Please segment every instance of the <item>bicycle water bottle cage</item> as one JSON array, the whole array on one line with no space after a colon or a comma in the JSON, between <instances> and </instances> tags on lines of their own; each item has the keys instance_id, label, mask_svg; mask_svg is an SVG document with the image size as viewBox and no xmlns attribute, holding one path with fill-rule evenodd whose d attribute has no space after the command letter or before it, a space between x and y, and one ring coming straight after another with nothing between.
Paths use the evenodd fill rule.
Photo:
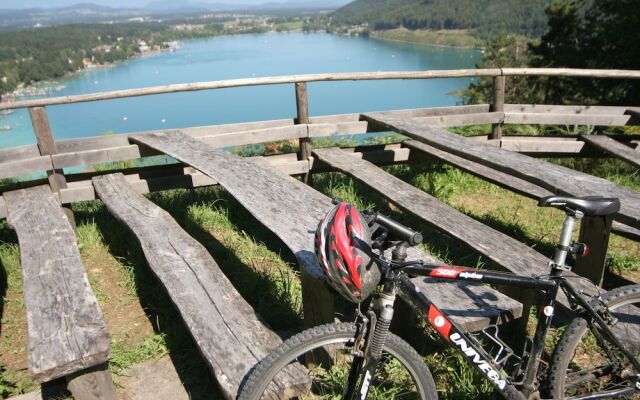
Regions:
<instances>
[{"instance_id":1,"label":"bicycle water bottle cage","mask_svg":"<svg viewBox=\"0 0 640 400\"><path fill-rule=\"evenodd\" d=\"M608 198L597 196L590 196L577 198L571 197L553 196L549 196L540 199L538 203L539 207L553 207L561 209L570 215L575 215L578 210L586 216L606 216L614 214L620 210L620 201L616 198Z\"/></svg>"}]
</instances>

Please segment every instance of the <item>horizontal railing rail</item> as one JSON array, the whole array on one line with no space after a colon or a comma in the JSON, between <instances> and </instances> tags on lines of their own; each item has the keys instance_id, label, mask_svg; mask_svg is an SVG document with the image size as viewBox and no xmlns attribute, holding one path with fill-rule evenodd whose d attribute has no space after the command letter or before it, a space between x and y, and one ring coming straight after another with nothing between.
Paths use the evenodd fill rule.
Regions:
<instances>
[{"instance_id":1,"label":"horizontal railing rail","mask_svg":"<svg viewBox=\"0 0 640 400\"><path fill-rule=\"evenodd\" d=\"M537 76L609 79L640 79L640 71L551 68L496 68L448 70L329 73L249 78L178 84L78 95L26 100L0 102L0 110L28 108L38 143L31 145L0 149L0 180L45 171L51 188L65 203L86 198L90 195L66 195L77 191L77 187L69 188L63 168L131 160L156 154L127 140L133 133L65 140L54 140L45 108L50 106L173 93L254 86L294 84L296 107L293 118L281 120L198 127L181 127L183 132L217 147L251 144L282 140L297 140L299 145L295 171L311 171L313 160L310 156L310 139L319 137L377 131L376 127L359 120L359 113L330 116L310 116L307 84L314 82L397 80L488 77L493 79L493 98L491 104L484 104L381 112L404 118L414 118L426 124L448 126L491 124L492 131L489 137L480 138L494 145L529 154L562 156L593 155L595 151L578 138L569 138L562 142L540 138L502 138L501 129L504 124L543 124L613 126L636 125L640 123L640 107L504 104L506 76ZM0 194L11 186L6 182L0 189ZM39 181L35 178L30 182L19 183L27 186ZM638 143L632 139L632 146ZM88 170L89 174L99 172Z\"/></svg>"},{"instance_id":2,"label":"horizontal railing rail","mask_svg":"<svg viewBox=\"0 0 640 400\"><path fill-rule=\"evenodd\" d=\"M190 83L166 85L143 88L129 89L82 95L66 96L0 103L0 110L49 106L144 96L184 92L253 86L319 82L344 81L389 80L409 80L470 77L532 76L552 76L627 79L640 79L640 71L630 70L609 70L587 69L553 68L497 68L495 69L471 69L449 70L370 72L358 72L311 74L237 79Z\"/></svg>"}]
</instances>

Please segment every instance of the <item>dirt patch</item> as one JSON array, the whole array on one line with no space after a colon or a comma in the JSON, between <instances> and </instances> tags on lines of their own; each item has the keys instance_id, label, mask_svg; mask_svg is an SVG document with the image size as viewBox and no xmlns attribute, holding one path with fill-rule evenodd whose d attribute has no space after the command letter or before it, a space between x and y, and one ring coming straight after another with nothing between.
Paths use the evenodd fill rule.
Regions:
<instances>
[{"instance_id":1,"label":"dirt patch","mask_svg":"<svg viewBox=\"0 0 640 400\"><path fill-rule=\"evenodd\" d=\"M190 370L188 374L179 373L169 357L165 356L159 359L135 365L123 372L117 381L120 386L119 398L123 400L217 400L223 398L219 393L208 369L202 367L196 370ZM182 380L181 376L186 377Z\"/></svg>"},{"instance_id":2,"label":"dirt patch","mask_svg":"<svg viewBox=\"0 0 640 400\"><path fill-rule=\"evenodd\" d=\"M90 249L82 251L82 257L90 282L104 315L112 341L117 341L128 347L137 345L143 342L145 338L154 333L152 325L149 320L136 295L127 287L128 275L107 250L101 246L94 246Z\"/></svg>"}]
</instances>

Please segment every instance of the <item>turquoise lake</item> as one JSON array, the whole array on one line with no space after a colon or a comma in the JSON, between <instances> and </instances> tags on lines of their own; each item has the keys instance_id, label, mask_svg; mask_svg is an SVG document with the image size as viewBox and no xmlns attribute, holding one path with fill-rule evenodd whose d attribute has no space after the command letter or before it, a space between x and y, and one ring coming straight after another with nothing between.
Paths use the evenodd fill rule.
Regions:
<instances>
[{"instance_id":1,"label":"turquoise lake","mask_svg":"<svg viewBox=\"0 0 640 400\"><path fill-rule=\"evenodd\" d=\"M270 34L231 36L181 42L179 51L142 57L107 68L90 71L64 82L65 88L51 95L62 96L180 83L239 78L335 72L427 70L473 68L482 56L478 50L435 47L383 41L367 38L338 36L322 33L276 33ZM56 140L99 135L109 132L119 133L295 117L295 98L293 84L182 93L47 107L49 119ZM471 79L309 83L310 115L322 115L395 109L455 105L460 99L450 93L466 88ZM35 143L35 138L26 109L0 118L0 127L10 126L12 130L0 131L0 148Z\"/></svg>"}]
</instances>

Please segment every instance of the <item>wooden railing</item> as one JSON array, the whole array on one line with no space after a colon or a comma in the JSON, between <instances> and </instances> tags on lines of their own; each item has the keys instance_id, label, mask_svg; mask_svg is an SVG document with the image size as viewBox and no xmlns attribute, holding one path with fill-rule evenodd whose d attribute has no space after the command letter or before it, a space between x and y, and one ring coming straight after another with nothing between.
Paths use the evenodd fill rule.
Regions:
<instances>
[{"instance_id":1,"label":"wooden railing","mask_svg":"<svg viewBox=\"0 0 640 400\"><path fill-rule=\"evenodd\" d=\"M127 134L54 141L45 109L48 106L182 92L265 85L294 84L296 100L296 119L185 128L180 130L218 147L297 139L301 148L296 159L283 158L279 161L282 168L293 173L307 174L311 167L310 142L311 138L344 134L353 134L377 130L360 119L358 114L312 117L309 113L307 86L308 82L453 78L468 77L491 77L494 81L494 98L491 104L394 111L389 112L399 117L417 118L426 124L449 126L492 124L492 135L481 138L495 145L530 154L555 155L583 155L593 153L576 136L559 138L501 138L501 127L505 124L541 124L619 126L637 124L640 118L640 107L529 105L504 104L504 96L507 76L553 76L624 79L640 79L640 71L622 70L540 69L502 68L428 71L342 73L281 76L180 84L79 95L0 103L0 110L28 108L38 144L4 149L0 149L0 180L37 172L46 172L49 184L64 203L92 198L92 191L76 183L70 188L62 168L82 165L129 160L156 154L148 149L129 142ZM87 179L99 172L77 175ZM0 187L0 193L12 187Z\"/></svg>"}]
</instances>

